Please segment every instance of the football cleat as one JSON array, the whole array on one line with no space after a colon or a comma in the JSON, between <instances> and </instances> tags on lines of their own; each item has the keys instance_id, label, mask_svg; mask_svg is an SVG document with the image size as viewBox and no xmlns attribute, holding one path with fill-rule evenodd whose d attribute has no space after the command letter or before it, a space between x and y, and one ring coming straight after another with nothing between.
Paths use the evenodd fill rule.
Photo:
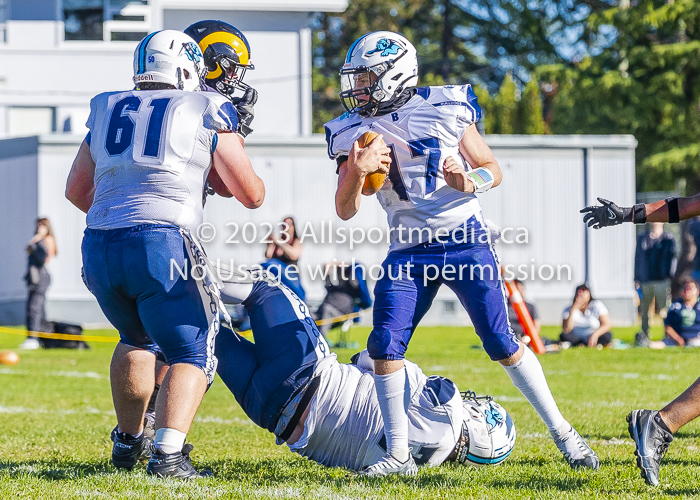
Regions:
<instances>
[{"instance_id":1,"label":"football cleat","mask_svg":"<svg viewBox=\"0 0 700 500\"><path fill-rule=\"evenodd\" d=\"M111 438L114 443L112 453L112 462L115 467L131 470L139 461L148 459L151 453L151 446L154 441L142 434L139 438L135 438L125 433L118 432L118 426L112 432Z\"/></svg>"},{"instance_id":2,"label":"football cleat","mask_svg":"<svg viewBox=\"0 0 700 500\"><path fill-rule=\"evenodd\" d=\"M599 460L596 454L587 444L576 430L570 425L570 430L562 434L553 436L556 446L562 453L572 469L585 468L596 470L599 468Z\"/></svg>"},{"instance_id":3,"label":"football cleat","mask_svg":"<svg viewBox=\"0 0 700 500\"><path fill-rule=\"evenodd\" d=\"M197 471L192 464L189 455L193 448L192 444L185 444L181 452L170 454L165 454L156 449L152 454L147 467L147 474L159 477L170 477L178 479L195 479L213 476L212 471Z\"/></svg>"},{"instance_id":4,"label":"football cleat","mask_svg":"<svg viewBox=\"0 0 700 500\"><path fill-rule=\"evenodd\" d=\"M659 485L659 469L661 461L666 453L673 438L672 434L663 429L658 423L659 411L641 409L632 411L626 418L628 425L628 431L635 444L636 465L640 469L642 478L650 485L655 486Z\"/></svg>"},{"instance_id":5,"label":"football cleat","mask_svg":"<svg viewBox=\"0 0 700 500\"><path fill-rule=\"evenodd\" d=\"M391 475L414 476L417 474L417 466L412 455L409 454L409 458L405 462L401 462L389 453L376 463L367 467L357 474L367 477L381 477Z\"/></svg>"}]
</instances>

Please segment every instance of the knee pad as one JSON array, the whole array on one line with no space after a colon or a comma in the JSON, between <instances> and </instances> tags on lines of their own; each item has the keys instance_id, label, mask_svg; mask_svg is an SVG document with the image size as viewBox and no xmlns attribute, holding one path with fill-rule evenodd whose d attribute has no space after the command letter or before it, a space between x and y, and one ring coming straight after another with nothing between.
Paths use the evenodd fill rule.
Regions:
<instances>
[{"instance_id":1,"label":"knee pad","mask_svg":"<svg viewBox=\"0 0 700 500\"><path fill-rule=\"evenodd\" d=\"M388 330L380 329L373 329L368 338L367 345L367 350L371 359L386 360L399 360L404 359L404 355L407 347L407 341L404 342L403 335Z\"/></svg>"}]
</instances>

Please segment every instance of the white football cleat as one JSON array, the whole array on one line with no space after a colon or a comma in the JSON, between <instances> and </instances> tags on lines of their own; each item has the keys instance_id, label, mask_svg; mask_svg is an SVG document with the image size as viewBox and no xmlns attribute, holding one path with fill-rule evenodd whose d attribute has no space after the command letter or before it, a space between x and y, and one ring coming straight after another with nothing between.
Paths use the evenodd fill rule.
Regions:
<instances>
[{"instance_id":1,"label":"white football cleat","mask_svg":"<svg viewBox=\"0 0 700 500\"><path fill-rule=\"evenodd\" d=\"M27 338L18 348L22 350L35 350L40 348L41 346L39 340L36 338Z\"/></svg>"},{"instance_id":2,"label":"white football cleat","mask_svg":"<svg viewBox=\"0 0 700 500\"><path fill-rule=\"evenodd\" d=\"M388 453L376 463L367 467L358 473L359 475L367 477L381 477L391 475L414 476L417 474L417 466L411 454L405 462L401 462L389 453Z\"/></svg>"},{"instance_id":3,"label":"white football cleat","mask_svg":"<svg viewBox=\"0 0 700 500\"><path fill-rule=\"evenodd\" d=\"M599 468L599 460L596 454L587 444L576 430L570 424L566 424L570 429L566 432L552 436L557 447L562 453L572 469L585 468L596 470Z\"/></svg>"}]
</instances>

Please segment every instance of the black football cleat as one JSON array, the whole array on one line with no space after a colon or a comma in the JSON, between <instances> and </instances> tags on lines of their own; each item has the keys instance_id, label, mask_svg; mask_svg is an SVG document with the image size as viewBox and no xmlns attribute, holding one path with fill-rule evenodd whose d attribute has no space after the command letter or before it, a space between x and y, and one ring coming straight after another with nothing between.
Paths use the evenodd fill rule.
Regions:
<instances>
[{"instance_id":1,"label":"black football cleat","mask_svg":"<svg viewBox=\"0 0 700 500\"><path fill-rule=\"evenodd\" d=\"M112 452L112 462L115 467L131 470L139 461L144 461L149 458L151 451L152 440L143 434L138 438L134 439L133 437L125 433L117 432L118 427L112 431L111 438L114 444Z\"/></svg>"},{"instance_id":2,"label":"black football cleat","mask_svg":"<svg viewBox=\"0 0 700 500\"><path fill-rule=\"evenodd\" d=\"M153 452L147 466L147 474L159 477L170 477L178 479L196 479L213 476L212 471L197 471L192 464L189 455L193 448L192 444L185 444L181 452L170 454L165 454L157 450Z\"/></svg>"},{"instance_id":3,"label":"black football cleat","mask_svg":"<svg viewBox=\"0 0 700 500\"><path fill-rule=\"evenodd\" d=\"M632 411L627 417L629 434L635 443L636 466L640 469L642 478L650 485L659 486L659 470L661 461L666 453L673 438L672 434L663 429L658 423L659 415L658 411L641 409Z\"/></svg>"}]
</instances>

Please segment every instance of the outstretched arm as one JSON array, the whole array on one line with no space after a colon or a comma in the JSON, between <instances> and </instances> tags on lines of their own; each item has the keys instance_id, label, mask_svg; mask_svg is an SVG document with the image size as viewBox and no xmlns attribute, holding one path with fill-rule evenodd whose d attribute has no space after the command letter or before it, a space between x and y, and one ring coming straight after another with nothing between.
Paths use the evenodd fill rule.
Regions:
<instances>
[{"instance_id":1,"label":"outstretched arm","mask_svg":"<svg viewBox=\"0 0 700 500\"><path fill-rule=\"evenodd\" d=\"M619 207L613 202L598 197L598 201L603 205L590 206L579 211L584 214L584 221L588 226L597 229L608 226L616 225L626 222L640 223L653 222L667 222L674 223L695 217L700 215L700 194L691 197L671 198L646 204L638 204L631 207Z\"/></svg>"}]
</instances>

